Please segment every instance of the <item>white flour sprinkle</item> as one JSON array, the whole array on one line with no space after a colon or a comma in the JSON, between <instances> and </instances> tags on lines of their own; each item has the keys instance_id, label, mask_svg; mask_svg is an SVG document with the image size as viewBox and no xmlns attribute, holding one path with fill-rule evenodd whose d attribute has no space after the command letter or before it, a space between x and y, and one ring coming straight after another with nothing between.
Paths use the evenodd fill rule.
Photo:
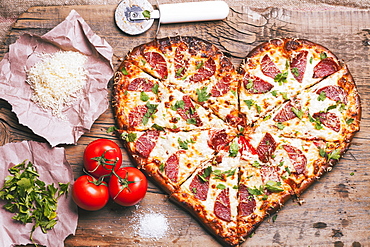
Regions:
<instances>
[{"instance_id":1,"label":"white flour sprinkle","mask_svg":"<svg viewBox=\"0 0 370 247\"><path fill-rule=\"evenodd\" d=\"M139 214L132 219L131 225L136 235L140 236L140 237L149 239L158 240L166 236L169 226L167 219L162 213L148 212L150 213L145 213Z\"/></svg>"}]
</instances>

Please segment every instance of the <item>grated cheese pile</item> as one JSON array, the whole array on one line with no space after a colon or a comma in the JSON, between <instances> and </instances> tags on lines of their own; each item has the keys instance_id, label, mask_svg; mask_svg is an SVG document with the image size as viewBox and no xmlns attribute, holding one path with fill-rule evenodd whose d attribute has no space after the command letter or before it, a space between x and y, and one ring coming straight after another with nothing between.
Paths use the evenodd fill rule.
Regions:
<instances>
[{"instance_id":1,"label":"grated cheese pile","mask_svg":"<svg viewBox=\"0 0 370 247\"><path fill-rule=\"evenodd\" d=\"M87 80L87 73L83 66L87 59L87 57L81 53L70 51L60 51L53 54L41 54L41 61L32 66L27 73L27 81L33 90L33 94L31 100L44 109L50 109L53 115L61 118L65 118L62 113L63 108L72 104L85 85Z\"/></svg>"}]
</instances>

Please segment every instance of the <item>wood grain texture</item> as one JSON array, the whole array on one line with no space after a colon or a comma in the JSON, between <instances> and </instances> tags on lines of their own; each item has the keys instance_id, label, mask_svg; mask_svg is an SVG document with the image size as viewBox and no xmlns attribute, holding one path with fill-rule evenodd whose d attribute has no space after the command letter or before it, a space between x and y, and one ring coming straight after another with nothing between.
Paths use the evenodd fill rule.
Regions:
<instances>
[{"instance_id":1,"label":"wood grain texture","mask_svg":"<svg viewBox=\"0 0 370 247\"><path fill-rule=\"evenodd\" d=\"M349 150L332 171L327 174L306 191L300 199L305 202L301 205L296 201L290 201L278 212L275 222L271 218L260 225L253 237L247 240L243 246L357 246L370 246L370 123L369 119L370 83L369 73L370 69L370 12L366 10L324 11L305 12L284 10L280 8L263 9L253 9L240 6L233 6L228 18L224 21L167 25L162 25L158 37L181 35L190 35L209 40L230 56L236 67L253 47L268 39L288 36L308 39L325 46L346 62L358 86L363 108L361 131L357 133ZM80 216L76 235L68 237L65 242L66 246L213 246L220 245L189 214L170 202L165 194L151 182L147 196L137 207L122 207L110 202L107 207L98 212L79 211ZM114 6L93 6L69 6L33 7L19 17L0 49L0 57L4 56L10 44L14 43L21 34L26 32L41 35L50 30L67 16L71 9L75 9L86 21L96 33L107 40L114 49L114 65L116 69L122 58L132 48L153 39L156 29L156 24L147 32L140 36L128 36L119 31L113 22ZM106 133L107 128L114 125L112 110L108 109L94 124L90 132L82 136L77 145L65 146L68 160L71 164L76 178L82 174L82 158L83 150L89 142L100 137L108 138L118 142L116 137ZM10 142L29 140L44 141L35 135L26 127L20 125L8 102L0 100L0 145ZM155 241L151 239L141 238L133 228L134 220L139 213L160 212L166 215L170 228L165 237ZM132 164L124 151L124 165Z\"/></svg>"}]
</instances>

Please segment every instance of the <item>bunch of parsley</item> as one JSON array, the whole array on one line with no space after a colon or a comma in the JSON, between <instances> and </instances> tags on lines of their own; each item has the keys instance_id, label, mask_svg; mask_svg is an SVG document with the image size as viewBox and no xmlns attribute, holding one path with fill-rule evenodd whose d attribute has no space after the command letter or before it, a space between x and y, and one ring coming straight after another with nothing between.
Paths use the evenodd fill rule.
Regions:
<instances>
[{"instance_id":1,"label":"bunch of parsley","mask_svg":"<svg viewBox=\"0 0 370 247\"><path fill-rule=\"evenodd\" d=\"M20 164L14 166L8 169L10 175L5 178L5 182L3 187L0 191L0 199L8 201L4 206L6 210L15 214L12 218L24 224L29 223L34 223L30 236L30 240L34 243L32 236L36 228L40 227L43 233L53 228L57 222L57 199L62 195L68 192L69 183L65 184L59 182L59 189L54 186L54 184L46 185L43 181L39 180L39 175L36 169L31 162L24 161Z\"/></svg>"}]
</instances>

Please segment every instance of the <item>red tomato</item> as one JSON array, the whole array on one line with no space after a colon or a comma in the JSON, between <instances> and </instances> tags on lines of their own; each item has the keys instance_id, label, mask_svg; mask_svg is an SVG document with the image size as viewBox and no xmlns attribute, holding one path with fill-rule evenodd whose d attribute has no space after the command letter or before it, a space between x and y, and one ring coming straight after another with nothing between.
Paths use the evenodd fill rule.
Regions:
<instances>
[{"instance_id":1,"label":"red tomato","mask_svg":"<svg viewBox=\"0 0 370 247\"><path fill-rule=\"evenodd\" d=\"M117 170L119 169L122 163L122 153L120 147L114 142L110 140L106 139L98 139L88 144L84 152L83 158L84 162L84 166L88 173L92 175L97 178L102 177L100 176L111 174L112 169Z\"/></svg>"},{"instance_id":2,"label":"red tomato","mask_svg":"<svg viewBox=\"0 0 370 247\"><path fill-rule=\"evenodd\" d=\"M93 211L98 210L104 207L107 203L109 199L109 194L108 190L107 183L103 181L99 182L94 177L87 175L83 175L76 180L73 185L72 190L72 196L75 203L81 208L86 210Z\"/></svg>"},{"instance_id":3,"label":"red tomato","mask_svg":"<svg viewBox=\"0 0 370 247\"><path fill-rule=\"evenodd\" d=\"M138 169L134 167L123 167L116 172L112 174L109 183L109 192L112 199L117 203L123 206L131 206L136 204L140 202L144 197L147 191L148 183L146 176Z\"/></svg>"}]
</instances>

